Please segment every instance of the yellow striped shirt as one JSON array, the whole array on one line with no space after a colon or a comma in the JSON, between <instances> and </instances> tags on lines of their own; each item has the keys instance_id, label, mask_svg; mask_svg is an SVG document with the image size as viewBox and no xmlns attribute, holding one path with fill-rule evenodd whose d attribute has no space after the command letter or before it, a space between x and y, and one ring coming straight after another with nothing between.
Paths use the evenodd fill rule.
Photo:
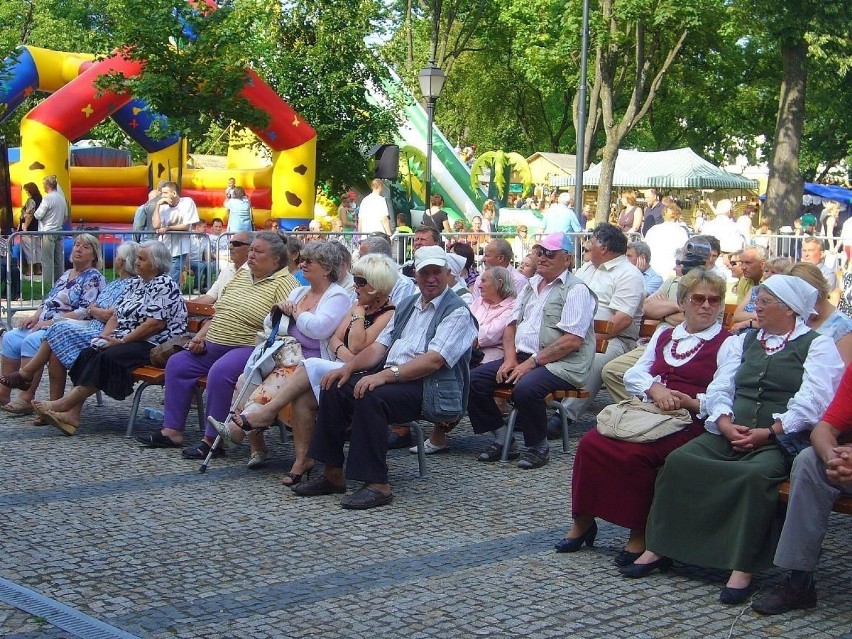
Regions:
<instances>
[{"instance_id":1,"label":"yellow striped shirt","mask_svg":"<svg viewBox=\"0 0 852 639\"><path fill-rule=\"evenodd\" d=\"M284 268L265 278L255 281L249 269L240 269L224 290L215 305L215 313L206 337L212 342L223 345L234 346L254 346L256 334L263 326L263 321L273 304L287 299L291 291L300 286L299 282Z\"/></svg>"}]
</instances>

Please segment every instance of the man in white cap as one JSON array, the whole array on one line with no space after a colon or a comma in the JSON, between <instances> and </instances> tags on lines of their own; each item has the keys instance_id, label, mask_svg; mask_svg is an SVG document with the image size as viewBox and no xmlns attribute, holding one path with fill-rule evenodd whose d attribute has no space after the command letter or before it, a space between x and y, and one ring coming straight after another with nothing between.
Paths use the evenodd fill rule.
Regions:
<instances>
[{"instance_id":1,"label":"man in white cap","mask_svg":"<svg viewBox=\"0 0 852 639\"><path fill-rule=\"evenodd\" d=\"M470 374L469 365L472 344L477 335L476 323L465 304L448 286L447 254L438 246L428 246L415 251L415 278L420 294L409 297L397 306L394 317L374 342L341 368L323 377L317 420L308 455L325 464L325 474L294 486L293 491L300 496L315 496L345 492L347 478L364 482L359 491L341 498L341 507L349 509L366 509L389 504L392 500L386 457L388 449L388 423L412 421L421 418L435 422L455 422L466 410ZM351 437L345 475L343 449L348 433Z\"/></svg>"},{"instance_id":2,"label":"man in white cap","mask_svg":"<svg viewBox=\"0 0 852 639\"><path fill-rule=\"evenodd\" d=\"M589 287L569 272L573 264L574 248L572 240L560 231L546 236L531 248L540 258L536 274L518 295L513 316L503 336L504 358L483 364L472 372L468 414L475 434L493 431L496 440L477 458L486 463L500 460L506 427L495 428L502 420L500 411L492 396L498 385L513 385L512 400L518 412L516 425L524 433L525 447L518 463L518 468L531 469L543 466L549 459L545 397L553 391L585 387L595 356L595 337L593 323L597 300Z\"/></svg>"}]
</instances>

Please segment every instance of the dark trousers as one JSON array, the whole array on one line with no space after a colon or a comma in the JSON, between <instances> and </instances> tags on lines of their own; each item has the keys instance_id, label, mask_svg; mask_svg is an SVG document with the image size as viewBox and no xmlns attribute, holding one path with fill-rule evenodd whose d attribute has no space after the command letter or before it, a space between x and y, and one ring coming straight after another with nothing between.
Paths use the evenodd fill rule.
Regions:
<instances>
[{"instance_id":1,"label":"dark trousers","mask_svg":"<svg viewBox=\"0 0 852 639\"><path fill-rule=\"evenodd\" d=\"M20 268L17 260L13 259L11 265L11 272L7 274L7 270L6 257L0 258L0 289L2 296L6 297L7 293L6 287L8 282L10 289L7 294L13 301L21 297L21 279Z\"/></svg>"},{"instance_id":2,"label":"dark trousers","mask_svg":"<svg viewBox=\"0 0 852 639\"><path fill-rule=\"evenodd\" d=\"M421 415L423 396L423 382L419 380L383 385L368 393L361 399L356 400L353 395L354 386L363 374L354 376L341 388L334 387L321 392L316 425L308 452L310 457L341 469L344 465L343 449L347 432L351 426L349 457L346 463L346 478L367 483L388 483L388 471L386 459L388 448L388 424L417 420Z\"/></svg>"},{"instance_id":3,"label":"dark trousers","mask_svg":"<svg viewBox=\"0 0 852 639\"><path fill-rule=\"evenodd\" d=\"M523 430L526 447L537 447L546 445L547 425L545 397L555 390L564 390L572 388L570 384L549 372L545 366L538 366L521 378L512 390L512 402L517 409L516 430ZM478 434L495 430L503 425L502 416L492 396L494 391L498 386L496 374L504 359L500 359L482 365L471 371L470 391L468 405L468 413L474 432ZM518 353L519 362L527 358L527 355Z\"/></svg>"}]
</instances>

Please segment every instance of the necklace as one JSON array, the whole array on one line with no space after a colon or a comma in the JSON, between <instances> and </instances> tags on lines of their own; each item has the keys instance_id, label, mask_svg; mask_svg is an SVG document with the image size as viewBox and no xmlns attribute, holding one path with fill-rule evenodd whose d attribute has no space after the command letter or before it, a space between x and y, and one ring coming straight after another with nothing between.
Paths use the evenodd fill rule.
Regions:
<instances>
[{"instance_id":1,"label":"necklace","mask_svg":"<svg viewBox=\"0 0 852 639\"><path fill-rule=\"evenodd\" d=\"M778 346L774 347L767 346L766 339L767 334L764 332L759 339L760 344L768 355L773 354L783 349L786 345L789 340L792 333L795 329L795 327L784 336L781 342Z\"/></svg>"},{"instance_id":2,"label":"necklace","mask_svg":"<svg viewBox=\"0 0 852 639\"><path fill-rule=\"evenodd\" d=\"M699 340L697 345L682 353L677 352L677 349L682 340L680 339L675 339L671 341L670 353L673 358L680 361L687 359L699 351L706 343L702 338L696 338Z\"/></svg>"}]
</instances>

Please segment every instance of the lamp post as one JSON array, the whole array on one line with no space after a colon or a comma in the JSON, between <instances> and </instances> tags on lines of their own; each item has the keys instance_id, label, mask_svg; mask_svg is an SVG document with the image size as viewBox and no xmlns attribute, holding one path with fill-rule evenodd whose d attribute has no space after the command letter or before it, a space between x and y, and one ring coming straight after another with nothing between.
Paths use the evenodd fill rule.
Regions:
<instances>
[{"instance_id":1,"label":"lamp post","mask_svg":"<svg viewBox=\"0 0 852 639\"><path fill-rule=\"evenodd\" d=\"M580 76L578 91L578 99L579 105L576 138L575 193L575 209L579 220L583 210L583 173L585 161L584 157L585 149L585 134L587 110L587 99L586 95L587 85L587 70L589 26L589 0L583 0Z\"/></svg>"},{"instance_id":2,"label":"lamp post","mask_svg":"<svg viewBox=\"0 0 852 639\"><path fill-rule=\"evenodd\" d=\"M422 94L426 101L427 111L427 131L426 164L425 199L424 210L428 210L430 206L431 190L431 168L433 137L433 121L435 104L442 90L446 77L443 71L435 65L434 59L430 59L429 64L419 72L418 78Z\"/></svg>"}]
</instances>

